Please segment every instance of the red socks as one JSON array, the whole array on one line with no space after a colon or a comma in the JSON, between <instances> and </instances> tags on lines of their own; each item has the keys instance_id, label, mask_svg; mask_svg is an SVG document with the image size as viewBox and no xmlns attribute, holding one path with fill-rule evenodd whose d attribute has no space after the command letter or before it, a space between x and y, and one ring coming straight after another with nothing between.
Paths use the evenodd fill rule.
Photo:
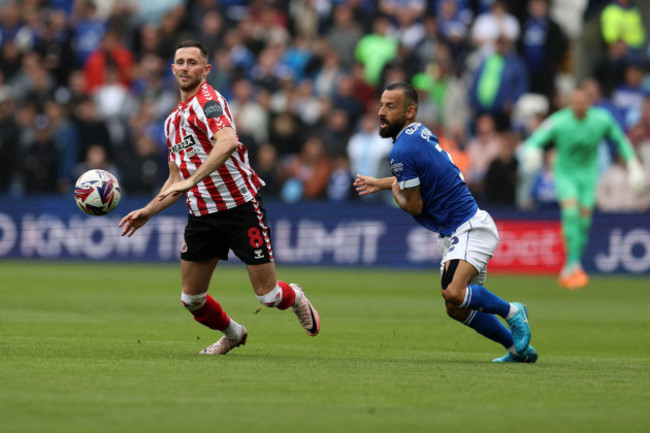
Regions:
<instances>
[{"instance_id":1,"label":"red socks","mask_svg":"<svg viewBox=\"0 0 650 433\"><path fill-rule=\"evenodd\" d=\"M283 281L278 281L277 283L280 288L282 292L282 298L280 302L276 307L280 310L284 310L295 304L296 294L294 290L290 285Z\"/></svg>"},{"instance_id":2,"label":"red socks","mask_svg":"<svg viewBox=\"0 0 650 433\"><path fill-rule=\"evenodd\" d=\"M197 310L191 311L196 321L214 330L224 331L230 324L230 319L226 312L222 308L220 304L211 296L207 294L205 304Z\"/></svg>"}]
</instances>

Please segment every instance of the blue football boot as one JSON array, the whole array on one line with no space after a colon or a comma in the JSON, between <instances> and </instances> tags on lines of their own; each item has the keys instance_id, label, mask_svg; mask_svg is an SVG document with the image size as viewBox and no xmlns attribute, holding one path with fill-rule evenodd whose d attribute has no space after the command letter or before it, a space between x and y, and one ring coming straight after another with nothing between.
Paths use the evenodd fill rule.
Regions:
<instances>
[{"instance_id":1,"label":"blue football boot","mask_svg":"<svg viewBox=\"0 0 650 433\"><path fill-rule=\"evenodd\" d=\"M522 355L514 354L508 352L505 356L495 359L491 362L508 363L535 363L538 358L538 354L532 345L529 345Z\"/></svg>"},{"instance_id":2,"label":"blue football boot","mask_svg":"<svg viewBox=\"0 0 650 433\"><path fill-rule=\"evenodd\" d=\"M521 303L513 303L518 308L518 312L511 318L506 320L511 330L516 353L518 354L523 354L529 344L531 336L530 328L528 322L528 315L526 306Z\"/></svg>"}]
</instances>

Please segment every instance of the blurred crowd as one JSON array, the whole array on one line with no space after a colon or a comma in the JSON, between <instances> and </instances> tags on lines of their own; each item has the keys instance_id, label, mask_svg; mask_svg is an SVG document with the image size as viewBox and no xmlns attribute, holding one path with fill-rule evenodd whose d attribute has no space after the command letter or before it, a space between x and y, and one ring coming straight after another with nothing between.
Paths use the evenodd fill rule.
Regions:
<instances>
[{"instance_id":1,"label":"blurred crowd","mask_svg":"<svg viewBox=\"0 0 650 433\"><path fill-rule=\"evenodd\" d=\"M170 68L176 43L185 39L198 39L209 49L212 69L207 81L228 99L240 139L248 148L253 165L266 182L263 196L287 201L355 199L351 184L356 173L377 176L389 175L386 158L392 142L378 136L377 109L381 89L394 81L409 81L421 94L418 120L434 131L463 174L481 204L536 208L556 205L552 172L553 149L547 150L545 167L537 173L522 173L518 159L522 141L552 113L565 105L570 90L585 78L593 103L610 111L628 135L646 167L650 167L650 79L647 70L647 37L639 4L633 0L193 0L0 0L0 194L69 193L78 175L91 168L103 168L116 174L126 196L157 194L167 175L167 148L162 127L165 118L178 103L178 92ZM602 184L599 190L599 207L604 210L644 210L650 208L650 198L621 195L626 170L608 142L602 143ZM588 23L597 28L598 49L582 78L576 72L576 61Z\"/></svg>"}]
</instances>

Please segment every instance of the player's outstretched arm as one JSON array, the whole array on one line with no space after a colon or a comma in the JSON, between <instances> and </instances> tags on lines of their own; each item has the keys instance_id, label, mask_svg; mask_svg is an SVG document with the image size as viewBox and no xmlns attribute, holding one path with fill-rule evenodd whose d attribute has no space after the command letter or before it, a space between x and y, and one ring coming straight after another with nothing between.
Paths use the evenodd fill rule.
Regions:
<instances>
[{"instance_id":1,"label":"player's outstretched arm","mask_svg":"<svg viewBox=\"0 0 650 433\"><path fill-rule=\"evenodd\" d=\"M161 200L157 197L152 200L145 207L133 211L123 217L118 226L122 228L121 235L130 237L152 217L165 209L175 202L181 195L170 195ZM181 178L178 167L173 161L168 162L170 174L162 188L161 191L165 191L171 185L178 182Z\"/></svg>"},{"instance_id":2,"label":"player's outstretched arm","mask_svg":"<svg viewBox=\"0 0 650 433\"><path fill-rule=\"evenodd\" d=\"M136 230L143 226L151 217L146 211L146 208L142 208L133 211L124 217L123 217L118 226L122 228L121 237L126 235L130 237L134 234Z\"/></svg>"},{"instance_id":3,"label":"player's outstretched arm","mask_svg":"<svg viewBox=\"0 0 650 433\"><path fill-rule=\"evenodd\" d=\"M395 179L394 177L376 178L369 176L364 176L360 174L357 174L357 177L354 182L353 185L360 196L368 195L377 192L384 190L390 190Z\"/></svg>"}]
</instances>

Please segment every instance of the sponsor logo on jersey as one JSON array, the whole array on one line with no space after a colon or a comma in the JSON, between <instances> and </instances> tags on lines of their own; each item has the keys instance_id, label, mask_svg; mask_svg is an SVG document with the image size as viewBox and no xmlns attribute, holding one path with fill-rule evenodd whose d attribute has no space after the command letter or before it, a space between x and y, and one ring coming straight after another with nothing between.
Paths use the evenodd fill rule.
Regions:
<instances>
[{"instance_id":1,"label":"sponsor logo on jersey","mask_svg":"<svg viewBox=\"0 0 650 433\"><path fill-rule=\"evenodd\" d=\"M258 249L254 250L254 252L255 256L253 257L256 259L260 259L264 258L263 250L262 249Z\"/></svg>"},{"instance_id":2,"label":"sponsor logo on jersey","mask_svg":"<svg viewBox=\"0 0 650 433\"><path fill-rule=\"evenodd\" d=\"M172 153L176 153L183 149L186 149L195 145L196 141L193 135L188 135L184 137L183 137L182 141L178 144L174 145L170 149ZM193 153L196 154L196 152Z\"/></svg>"},{"instance_id":3,"label":"sponsor logo on jersey","mask_svg":"<svg viewBox=\"0 0 650 433\"><path fill-rule=\"evenodd\" d=\"M210 100L204 103L203 109L204 113L207 118L216 118L220 117L223 113L223 109L219 102L212 100Z\"/></svg>"},{"instance_id":4,"label":"sponsor logo on jersey","mask_svg":"<svg viewBox=\"0 0 650 433\"><path fill-rule=\"evenodd\" d=\"M404 170L403 163L401 162L394 162L394 160L391 160L390 163L390 168L393 174L396 174Z\"/></svg>"}]
</instances>

